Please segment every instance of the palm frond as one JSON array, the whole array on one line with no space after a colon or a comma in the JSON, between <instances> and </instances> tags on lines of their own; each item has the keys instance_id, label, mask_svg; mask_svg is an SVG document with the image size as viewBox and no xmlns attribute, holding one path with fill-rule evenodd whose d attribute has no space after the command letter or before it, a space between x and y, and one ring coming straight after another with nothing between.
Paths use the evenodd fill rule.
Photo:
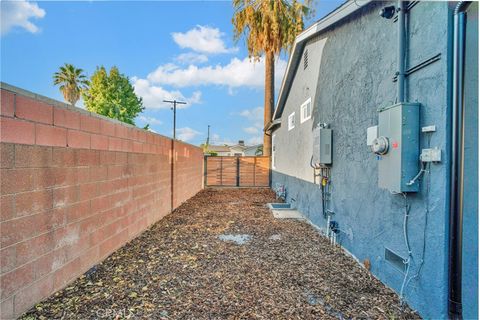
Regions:
<instances>
[{"instance_id":1,"label":"palm frond","mask_svg":"<svg viewBox=\"0 0 480 320\"><path fill-rule=\"evenodd\" d=\"M304 19L310 11L309 6L311 0L306 0L303 4L295 0L291 1L283 0L233 0L234 14L232 21L234 28L234 40L237 41L244 37L250 57L258 58L263 53L271 52L277 55L283 50L289 50L294 42L295 38L303 29L303 25Z\"/></svg>"},{"instance_id":2,"label":"palm frond","mask_svg":"<svg viewBox=\"0 0 480 320\"><path fill-rule=\"evenodd\" d=\"M85 74L84 74L82 69L76 68L71 64L66 63L60 67L58 71L54 73L53 80L54 85L59 85L59 89L62 93L65 100L69 102L74 106L79 99L81 94L86 88L89 84Z\"/></svg>"}]
</instances>

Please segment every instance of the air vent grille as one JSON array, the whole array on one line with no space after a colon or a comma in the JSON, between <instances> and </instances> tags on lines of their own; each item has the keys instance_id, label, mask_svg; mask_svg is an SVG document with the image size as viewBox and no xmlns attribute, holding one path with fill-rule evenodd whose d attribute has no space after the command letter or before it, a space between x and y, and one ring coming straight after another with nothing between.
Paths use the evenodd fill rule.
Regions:
<instances>
[{"instance_id":1,"label":"air vent grille","mask_svg":"<svg viewBox=\"0 0 480 320\"><path fill-rule=\"evenodd\" d=\"M304 71L308 66L308 49L305 49L304 54L303 61L304 59Z\"/></svg>"},{"instance_id":2,"label":"air vent grille","mask_svg":"<svg viewBox=\"0 0 480 320\"><path fill-rule=\"evenodd\" d=\"M385 260L387 261L393 266L397 269L403 272L405 272L406 266L402 257L391 250L387 248L385 248Z\"/></svg>"}]
</instances>

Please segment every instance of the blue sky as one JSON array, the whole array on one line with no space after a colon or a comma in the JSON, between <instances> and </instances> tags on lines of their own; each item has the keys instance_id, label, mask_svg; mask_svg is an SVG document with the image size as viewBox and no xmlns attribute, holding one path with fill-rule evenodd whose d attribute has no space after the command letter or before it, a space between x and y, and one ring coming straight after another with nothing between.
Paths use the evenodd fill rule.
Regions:
<instances>
[{"instance_id":1,"label":"blue sky","mask_svg":"<svg viewBox=\"0 0 480 320\"><path fill-rule=\"evenodd\" d=\"M135 122L140 126L149 123L151 128L158 133L171 136L172 130L172 111L161 100L174 98L187 100L188 105L177 112L177 135L181 139L194 144L204 143L207 133L207 125L211 125L211 143L232 143L241 139L250 144L261 142L263 117L263 62L250 63L244 42L233 43L231 20L233 9L230 1L134 1L90 1L76 2L60 1L18 2L1 1L1 80L8 83L49 97L63 101L62 95L52 83L52 75L63 63L71 63L83 69L89 77L100 64L108 68L115 65L130 78L138 94L143 97L146 110ZM306 26L332 10L343 2L330 0L315 2L315 15ZM284 54L277 60L276 89L281 81L288 57Z\"/></svg>"}]
</instances>

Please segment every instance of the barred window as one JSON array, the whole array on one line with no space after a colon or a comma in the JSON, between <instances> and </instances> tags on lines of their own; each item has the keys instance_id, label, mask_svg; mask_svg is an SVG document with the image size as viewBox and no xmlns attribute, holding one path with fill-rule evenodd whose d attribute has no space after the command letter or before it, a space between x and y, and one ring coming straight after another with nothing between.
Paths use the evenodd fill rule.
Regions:
<instances>
[{"instance_id":1,"label":"barred window","mask_svg":"<svg viewBox=\"0 0 480 320\"><path fill-rule=\"evenodd\" d=\"M311 98L308 98L301 106L300 110L301 120L300 122L303 123L311 118L312 113L312 109Z\"/></svg>"}]
</instances>

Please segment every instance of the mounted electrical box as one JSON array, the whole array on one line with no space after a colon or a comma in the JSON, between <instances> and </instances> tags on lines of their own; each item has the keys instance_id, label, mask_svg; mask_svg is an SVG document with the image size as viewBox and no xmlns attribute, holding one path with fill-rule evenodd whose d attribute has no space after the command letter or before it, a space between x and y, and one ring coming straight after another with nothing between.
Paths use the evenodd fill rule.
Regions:
<instances>
[{"instance_id":1,"label":"mounted electrical box","mask_svg":"<svg viewBox=\"0 0 480 320\"><path fill-rule=\"evenodd\" d=\"M373 152L377 154L378 164L378 183L379 187L387 189L393 192L418 192L419 188L418 179L412 183L411 180L416 176L419 171L419 140L420 128L419 123L420 107L420 103L399 103L391 106L379 109L378 135L373 141L371 147Z\"/></svg>"},{"instance_id":2,"label":"mounted electrical box","mask_svg":"<svg viewBox=\"0 0 480 320\"><path fill-rule=\"evenodd\" d=\"M313 141L313 163L318 166L326 165L330 165L332 162L332 130L325 125L321 125L314 128Z\"/></svg>"}]
</instances>

